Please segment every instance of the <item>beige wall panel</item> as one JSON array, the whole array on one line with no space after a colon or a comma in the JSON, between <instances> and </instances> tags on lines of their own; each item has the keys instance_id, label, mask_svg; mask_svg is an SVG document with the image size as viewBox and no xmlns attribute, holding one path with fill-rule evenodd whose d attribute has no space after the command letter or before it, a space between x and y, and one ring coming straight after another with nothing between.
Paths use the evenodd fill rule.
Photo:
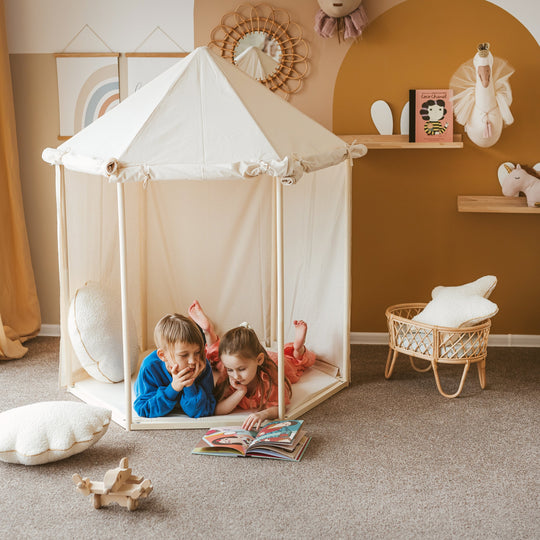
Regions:
<instances>
[{"instance_id":1,"label":"beige wall panel","mask_svg":"<svg viewBox=\"0 0 540 540\"><path fill-rule=\"evenodd\" d=\"M25 54L10 56L16 118L21 180L28 236L43 324L59 324L59 299L58 262L56 232L56 213L54 168L41 160L41 153L45 147L54 147L61 143L57 140L58 130L58 101L55 59L51 54Z\"/></svg>"}]
</instances>

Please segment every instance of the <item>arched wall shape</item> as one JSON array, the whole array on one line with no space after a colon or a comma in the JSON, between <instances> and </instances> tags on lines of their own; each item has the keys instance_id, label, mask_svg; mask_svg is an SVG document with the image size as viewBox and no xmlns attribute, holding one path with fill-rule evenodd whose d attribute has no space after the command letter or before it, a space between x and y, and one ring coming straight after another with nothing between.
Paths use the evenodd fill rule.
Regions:
<instances>
[{"instance_id":1,"label":"arched wall shape","mask_svg":"<svg viewBox=\"0 0 540 540\"><path fill-rule=\"evenodd\" d=\"M444 88L459 65L468 59L479 42L490 41L495 55L508 60L516 70L512 78L514 124L505 129L498 143L490 148L479 148L464 138L464 149L440 150L370 150L365 158L356 162L353 171L353 222L352 271L353 279L351 328L363 332L386 332L384 313L386 306L400 302L429 300L431 289L437 285L458 285L488 274L495 274L500 281L492 297L501 309L493 321L492 333L538 334L540 283L537 270L540 266L540 251L532 246L532 239L540 238L540 220L537 215L463 214L457 212L457 195L501 195L496 170L503 160L532 165L539 160L537 127L540 122L540 108L536 97L540 83L540 47L525 27L506 11L484 0L447 0L434 3L429 0L409 0L393 7L372 21L363 39L351 46L341 66L336 82L333 107L334 132L340 134L377 134L370 117L370 105L379 98L390 103L394 116L394 133L399 133L399 117L410 88ZM426 24L426 14L439 24ZM463 127L455 123L455 132L462 132Z\"/></svg>"}]
</instances>

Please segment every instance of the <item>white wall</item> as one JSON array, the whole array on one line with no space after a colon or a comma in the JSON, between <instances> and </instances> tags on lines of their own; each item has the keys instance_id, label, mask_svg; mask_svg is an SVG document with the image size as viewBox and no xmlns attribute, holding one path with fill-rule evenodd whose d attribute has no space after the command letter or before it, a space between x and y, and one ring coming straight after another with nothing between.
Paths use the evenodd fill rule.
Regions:
<instances>
[{"instance_id":1,"label":"white wall","mask_svg":"<svg viewBox=\"0 0 540 540\"><path fill-rule=\"evenodd\" d=\"M69 52L102 52L110 49L115 52L164 52L191 51L194 47L193 12L195 0L4 0L9 53L14 54ZM89 28L85 29L69 48L65 48L86 24ZM150 34L151 38L138 48ZM154 32L158 26L162 31ZM154 46L149 48L149 41Z\"/></svg>"},{"instance_id":2,"label":"white wall","mask_svg":"<svg viewBox=\"0 0 540 540\"><path fill-rule=\"evenodd\" d=\"M103 52L109 48L115 52L155 51L162 52L183 50L190 51L194 48L193 13L195 0L5 0L6 21L9 52L13 54L68 52ZM504 9L518 19L540 44L540 0L486 0ZM405 0L378 0L369 12L375 16ZM85 25L89 25L81 34L66 50L69 43ZM93 34L92 30L104 41L106 46ZM151 36L141 47L141 44L150 34ZM158 26L163 32L154 32ZM314 12L318 7L314 1Z\"/></svg>"},{"instance_id":3,"label":"white wall","mask_svg":"<svg viewBox=\"0 0 540 540\"><path fill-rule=\"evenodd\" d=\"M487 0L502 8L511 14L526 27L540 45L540 0Z\"/></svg>"}]
</instances>

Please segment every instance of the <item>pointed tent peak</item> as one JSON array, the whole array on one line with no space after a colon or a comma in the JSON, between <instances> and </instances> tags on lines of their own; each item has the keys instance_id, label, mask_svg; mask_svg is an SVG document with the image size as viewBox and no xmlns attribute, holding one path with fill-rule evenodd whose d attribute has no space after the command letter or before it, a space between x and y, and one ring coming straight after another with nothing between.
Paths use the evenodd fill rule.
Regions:
<instances>
[{"instance_id":1,"label":"pointed tent peak","mask_svg":"<svg viewBox=\"0 0 540 540\"><path fill-rule=\"evenodd\" d=\"M263 129L268 139L281 157L296 155L299 159L321 161L314 157L318 154L322 155L341 151L346 150L345 155L352 157L362 157L367 151L364 145L356 144L349 148L342 139L273 92L231 63L217 55L206 47L201 47L201 53L205 55L218 66L227 79L231 86L240 97L244 105L251 115Z\"/></svg>"},{"instance_id":2,"label":"pointed tent peak","mask_svg":"<svg viewBox=\"0 0 540 540\"><path fill-rule=\"evenodd\" d=\"M48 149L43 153L43 159L51 163L62 163L69 169L104 175L115 181L205 179L221 179L256 176L264 173L296 180L306 171L315 170L336 164L347 157L359 157L367 151L362 145L351 149L338 137L305 115L238 68L205 47L199 47L123 101L117 106L54 150Z\"/></svg>"}]
</instances>

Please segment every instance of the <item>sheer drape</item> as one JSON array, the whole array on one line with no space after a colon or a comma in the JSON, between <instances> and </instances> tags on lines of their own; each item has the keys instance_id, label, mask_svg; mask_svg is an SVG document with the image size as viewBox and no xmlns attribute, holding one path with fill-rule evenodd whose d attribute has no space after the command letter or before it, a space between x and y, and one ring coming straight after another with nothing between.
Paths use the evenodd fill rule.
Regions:
<instances>
[{"instance_id":1,"label":"sheer drape","mask_svg":"<svg viewBox=\"0 0 540 540\"><path fill-rule=\"evenodd\" d=\"M19 358L24 355L27 349L20 343L36 335L41 325L39 306L31 262L25 223L20 182L11 78L6 32L3 0L0 0L0 358Z\"/></svg>"}]
</instances>

